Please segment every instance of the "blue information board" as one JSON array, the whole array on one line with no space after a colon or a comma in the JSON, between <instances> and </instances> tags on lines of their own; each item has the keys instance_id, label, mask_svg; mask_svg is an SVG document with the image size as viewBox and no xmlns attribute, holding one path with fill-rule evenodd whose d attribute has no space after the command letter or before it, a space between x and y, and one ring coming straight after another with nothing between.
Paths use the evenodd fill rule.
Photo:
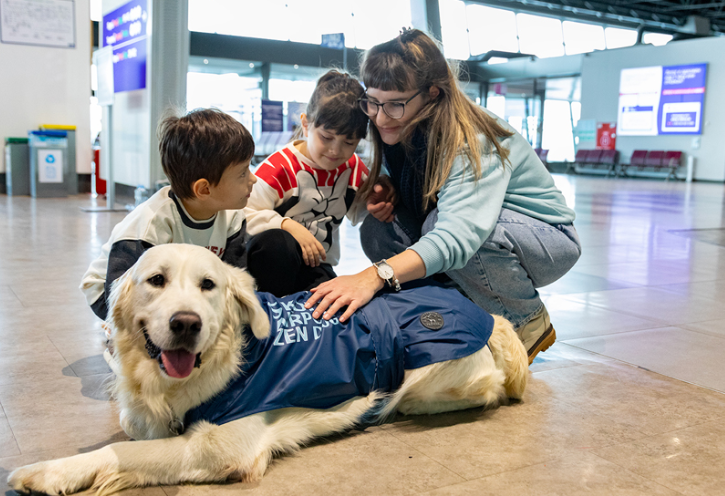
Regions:
<instances>
[{"instance_id":1,"label":"blue information board","mask_svg":"<svg viewBox=\"0 0 725 496\"><path fill-rule=\"evenodd\" d=\"M700 134L702 126L702 110L704 101L707 64L692 65L664 66L663 71L662 90L658 115L659 129L659 134Z\"/></svg>"},{"instance_id":2,"label":"blue information board","mask_svg":"<svg viewBox=\"0 0 725 496\"><path fill-rule=\"evenodd\" d=\"M104 46L113 46L114 92L116 93L146 88L147 56L147 27L148 21L147 0L132 0L121 7L103 16L103 32Z\"/></svg>"},{"instance_id":3,"label":"blue information board","mask_svg":"<svg viewBox=\"0 0 725 496\"><path fill-rule=\"evenodd\" d=\"M262 100L261 104L262 110L262 119L261 132L279 132L283 131L283 102L281 101Z\"/></svg>"},{"instance_id":4,"label":"blue information board","mask_svg":"<svg viewBox=\"0 0 725 496\"><path fill-rule=\"evenodd\" d=\"M621 70L618 118L618 135L623 136L640 136L668 134L700 134L702 130L702 117L706 85L707 63L669 66L659 66L625 69Z\"/></svg>"}]
</instances>

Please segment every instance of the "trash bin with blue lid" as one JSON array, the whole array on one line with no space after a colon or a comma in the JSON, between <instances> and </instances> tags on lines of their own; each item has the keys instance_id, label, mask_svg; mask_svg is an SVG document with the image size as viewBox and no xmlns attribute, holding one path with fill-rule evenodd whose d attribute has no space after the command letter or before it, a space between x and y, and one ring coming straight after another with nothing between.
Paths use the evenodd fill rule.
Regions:
<instances>
[{"instance_id":1,"label":"trash bin with blue lid","mask_svg":"<svg viewBox=\"0 0 725 496\"><path fill-rule=\"evenodd\" d=\"M28 134L30 150L30 195L37 198L52 197L67 197L72 183L71 170L75 175L75 164L70 164L67 156L68 140L66 131L47 130L31 131Z\"/></svg>"},{"instance_id":2,"label":"trash bin with blue lid","mask_svg":"<svg viewBox=\"0 0 725 496\"><path fill-rule=\"evenodd\" d=\"M6 178L6 193L13 196L20 195L30 195L30 171L28 138L16 138L10 137L5 139L5 156Z\"/></svg>"}]
</instances>

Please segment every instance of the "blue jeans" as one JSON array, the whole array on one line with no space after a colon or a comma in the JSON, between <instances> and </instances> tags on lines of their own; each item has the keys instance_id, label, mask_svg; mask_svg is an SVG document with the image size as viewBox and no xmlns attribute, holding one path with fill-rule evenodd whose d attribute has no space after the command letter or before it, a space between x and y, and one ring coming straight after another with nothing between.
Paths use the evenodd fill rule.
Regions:
<instances>
[{"instance_id":1,"label":"blue jeans","mask_svg":"<svg viewBox=\"0 0 725 496\"><path fill-rule=\"evenodd\" d=\"M503 208L494 231L463 268L445 272L476 304L490 313L504 316L517 328L527 324L543 306L537 289L552 283L568 272L577 261L581 253L581 247L576 230L571 224L551 225L523 214ZM369 214L362 225L360 233L363 251L373 263L402 252L435 226L438 212L435 208L420 227L404 209L397 208L394 222L382 223Z\"/></svg>"}]
</instances>

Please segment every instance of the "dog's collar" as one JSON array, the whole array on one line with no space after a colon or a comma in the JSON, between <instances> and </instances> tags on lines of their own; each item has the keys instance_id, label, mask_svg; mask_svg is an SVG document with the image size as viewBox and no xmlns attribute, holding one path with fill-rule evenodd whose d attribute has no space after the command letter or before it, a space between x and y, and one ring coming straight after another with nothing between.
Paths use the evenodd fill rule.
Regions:
<instances>
[{"instance_id":1,"label":"dog's collar","mask_svg":"<svg viewBox=\"0 0 725 496\"><path fill-rule=\"evenodd\" d=\"M162 369L162 370L166 370L162 360L161 355L162 351L150 338L145 328L142 329L145 340L145 348L150 358L157 361ZM194 368L199 368L202 362L201 357L201 352L199 352L195 358Z\"/></svg>"},{"instance_id":2,"label":"dog's collar","mask_svg":"<svg viewBox=\"0 0 725 496\"><path fill-rule=\"evenodd\" d=\"M168 427L170 432L175 435L181 435L185 431L185 427L182 419L178 417L171 406L169 404L169 408L171 412L171 419L169 422Z\"/></svg>"}]
</instances>

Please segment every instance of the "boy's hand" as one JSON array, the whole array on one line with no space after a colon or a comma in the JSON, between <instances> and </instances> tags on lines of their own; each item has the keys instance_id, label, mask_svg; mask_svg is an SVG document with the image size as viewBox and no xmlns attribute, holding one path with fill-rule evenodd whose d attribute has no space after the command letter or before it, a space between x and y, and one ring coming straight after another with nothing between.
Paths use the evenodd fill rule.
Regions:
<instances>
[{"instance_id":1,"label":"boy's hand","mask_svg":"<svg viewBox=\"0 0 725 496\"><path fill-rule=\"evenodd\" d=\"M378 220L382 222L392 222L394 219L394 206L397 201L395 190L387 175L381 175L373 187L373 191L367 199L367 209L369 213Z\"/></svg>"},{"instance_id":2,"label":"boy's hand","mask_svg":"<svg viewBox=\"0 0 725 496\"><path fill-rule=\"evenodd\" d=\"M326 260L326 253L321 243L301 224L289 218L282 221L281 228L290 233L301 246L304 262L311 267L316 267L320 265L321 261Z\"/></svg>"}]
</instances>

